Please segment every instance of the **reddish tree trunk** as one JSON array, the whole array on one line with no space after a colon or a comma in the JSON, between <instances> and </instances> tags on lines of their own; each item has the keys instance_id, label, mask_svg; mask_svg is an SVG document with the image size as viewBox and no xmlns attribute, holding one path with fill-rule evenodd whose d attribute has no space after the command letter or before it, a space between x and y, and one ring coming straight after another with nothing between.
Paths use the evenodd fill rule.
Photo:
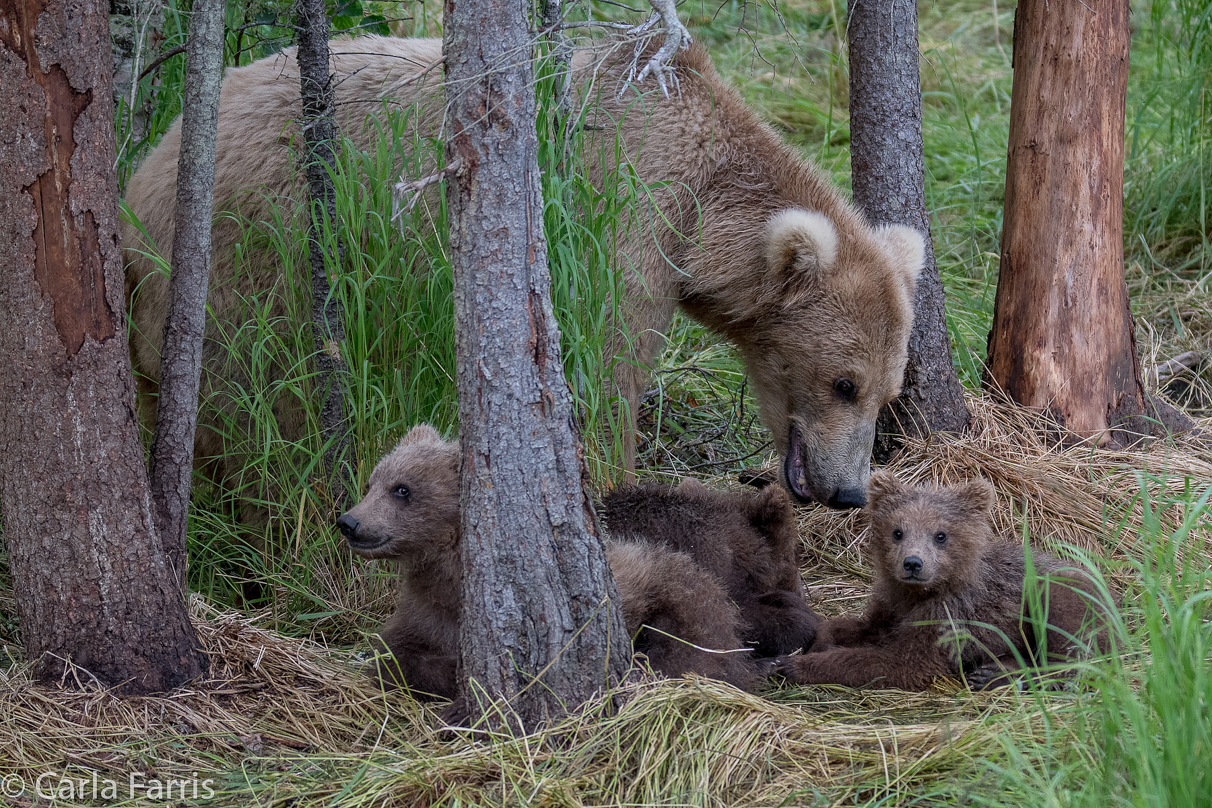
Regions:
<instances>
[{"instance_id":1,"label":"reddish tree trunk","mask_svg":"<svg viewBox=\"0 0 1212 808\"><path fill-rule=\"evenodd\" d=\"M559 332L552 311L537 157L536 108L527 4L512 0L461 0L445 5L445 48L447 95L447 165L462 167L449 182L450 252L453 266L461 449L462 554L464 607L460 624L461 678L465 703L477 714L483 697L506 698L524 728L573 710L624 673L631 657L630 643L582 477L583 462L572 422L572 404L560 357Z\"/></svg>"},{"instance_id":2,"label":"reddish tree trunk","mask_svg":"<svg viewBox=\"0 0 1212 808\"><path fill-rule=\"evenodd\" d=\"M0 150L0 249L7 258L5 280L0 285L0 500L22 635L28 655L44 678L58 679L69 660L101 682L130 692L161 691L198 676L204 664L181 591L166 562L153 523L142 446L139 439L124 317L124 282L119 240L109 33L105 6L86 0L10 0L0 7Z\"/></svg>"},{"instance_id":3,"label":"reddish tree trunk","mask_svg":"<svg viewBox=\"0 0 1212 808\"><path fill-rule=\"evenodd\" d=\"M1024 0L1017 7L1014 37L1014 71L1000 271L988 355L988 379L1018 403L1048 410L1061 425L1079 437L1109 442L1114 428L1141 428L1131 422L1145 410L1124 272L1122 227L1125 105L1130 39L1127 0L1100 0L1091 3Z\"/></svg>"}]
</instances>

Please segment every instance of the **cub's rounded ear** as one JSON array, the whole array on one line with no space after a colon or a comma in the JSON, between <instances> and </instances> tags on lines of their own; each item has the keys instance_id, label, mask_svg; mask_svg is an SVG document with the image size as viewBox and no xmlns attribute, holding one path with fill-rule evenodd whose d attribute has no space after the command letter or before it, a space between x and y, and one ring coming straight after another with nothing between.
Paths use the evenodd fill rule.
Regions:
<instances>
[{"instance_id":1,"label":"cub's rounded ear","mask_svg":"<svg viewBox=\"0 0 1212 808\"><path fill-rule=\"evenodd\" d=\"M995 503L995 491L991 483L982 477L955 486L952 490L960 502L976 514L987 515L992 511Z\"/></svg>"},{"instance_id":2,"label":"cub's rounded ear","mask_svg":"<svg viewBox=\"0 0 1212 808\"><path fill-rule=\"evenodd\" d=\"M682 480L676 488L676 493L688 496L706 496L710 494L709 490L702 482L695 478L687 477Z\"/></svg>"},{"instance_id":3,"label":"cub's rounded ear","mask_svg":"<svg viewBox=\"0 0 1212 808\"><path fill-rule=\"evenodd\" d=\"M904 484L891 472L884 470L877 470L871 474L867 489L867 509L874 511L880 509L881 505L886 505L897 495L905 490Z\"/></svg>"},{"instance_id":4,"label":"cub's rounded ear","mask_svg":"<svg viewBox=\"0 0 1212 808\"><path fill-rule=\"evenodd\" d=\"M766 230L766 248L767 270L772 276L784 280L790 279L798 273L812 274L832 267L836 260L838 245L837 231L831 220L821 213L797 208L789 208L775 214L768 220Z\"/></svg>"},{"instance_id":5,"label":"cub's rounded ear","mask_svg":"<svg viewBox=\"0 0 1212 808\"><path fill-rule=\"evenodd\" d=\"M746 502L750 523L755 527L760 529L768 525L781 525L794 522L795 514L789 494L782 486L772 485L746 496Z\"/></svg>"},{"instance_id":6,"label":"cub's rounded ear","mask_svg":"<svg viewBox=\"0 0 1212 808\"><path fill-rule=\"evenodd\" d=\"M890 258L895 269L900 272L911 297L915 289L917 280L924 266L925 256L925 240L917 230L903 225L886 225L876 229L876 234L885 252Z\"/></svg>"},{"instance_id":7,"label":"cub's rounded ear","mask_svg":"<svg viewBox=\"0 0 1212 808\"><path fill-rule=\"evenodd\" d=\"M401 446L420 443L443 443L443 438L436 428L428 424L419 424L410 429L401 440L398 445Z\"/></svg>"}]
</instances>

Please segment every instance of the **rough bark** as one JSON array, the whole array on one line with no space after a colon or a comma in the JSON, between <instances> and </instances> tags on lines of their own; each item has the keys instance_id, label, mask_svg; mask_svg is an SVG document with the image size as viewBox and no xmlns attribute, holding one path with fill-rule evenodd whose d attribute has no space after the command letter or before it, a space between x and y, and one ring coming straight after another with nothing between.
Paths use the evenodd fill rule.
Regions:
<instances>
[{"instance_id":1,"label":"rough bark","mask_svg":"<svg viewBox=\"0 0 1212 808\"><path fill-rule=\"evenodd\" d=\"M572 423L572 403L561 365L558 328L552 312L537 158L536 112L526 4L512 0L463 0L445 5L446 86L460 88L447 96L447 163L463 167L448 183L447 196L451 214L450 252L454 269L462 468L461 481L464 608L460 631L462 693L473 716L481 712L484 697L509 699L514 721L526 728L575 708L623 674L630 659L629 642L582 475L583 460Z\"/></svg>"},{"instance_id":2,"label":"rough bark","mask_svg":"<svg viewBox=\"0 0 1212 808\"><path fill-rule=\"evenodd\" d=\"M208 280L210 265L216 139L224 25L225 0L196 0L193 5L187 52L170 289L170 305L166 320L154 438L151 451L151 493L156 525L169 564L185 588L187 521L194 454Z\"/></svg>"},{"instance_id":3,"label":"rough bark","mask_svg":"<svg viewBox=\"0 0 1212 808\"><path fill-rule=\"evenodd\" d=\"M1000 269L988 355L988 379L1018 403L1050 411L1057 422L1076 436L1105 444L1116 426L1141 427L1130 422L1145 409L1124 272L1122 229L1125 105L1130 43L1127 0L1103 0L1090 4L1023 0L1016 9L1010 130Z\"/></svg>"},{"instance_id":4,"label":"rough bark","mask_svg":"<svg viewBox=\"0 0 1212 808\"><path fill-rule=\"evenodd\" d=\"M163 691L199 675L204 663L181 591L167 564L153 524L143 452L139 438L124 318L124 280L120 253L109 37L105 6L86 0L19 0L0 7L0 157L0 251L8 258L6 279L0 286L0 499L22 637L28 656L43 679L63 676L68 661L88 672L67 677L68 682L95 680L131 693Z\"/></svg>"},{"instance_id":5,"label":"rough bark","mask_svg":"<svg viewBox=\"0 0 1212 808\"><path fill-rule=\"evenodd\" d=\"M305 171L308 184L311 216L308 244L312 286L312 323L316 352L317 385L322 398L321 421L327 476L338 510L345 510L352 504L349 500L353 485L349 422L346 411L348 372L342 353L345 317L340 299L333 293L327 267L339 268L342 264L344 246L339 233L334 233L334 254L328 254L323 235L325 221L336 229L336 195L330 172L336 162L337 132L334 114L334 94L328 45L329 25L323 0L297 0L298 45L297 58L300 71L305 151Z\"/></svg>"},{"instance_id":6,"label":"rough bark","mask_svg":"<svg viewBox=\"0 0 1212 808\"><path fill-rule=\"evenodd\" d=\"M936 431L959 432L966 427L969 417L953 362L945 312L944 290L935 260L924 196L924 173L917 12L914 0L851 0L848 27L850 74L850 115L853 198L873 224L901 224L921 231L926 243L926 261L917 284L914 322L908 346L908 358L902 394L883 410L877 423L876 458L884 461L900 444L902 436L922 437Z\"/></svg>"}]
</instances>

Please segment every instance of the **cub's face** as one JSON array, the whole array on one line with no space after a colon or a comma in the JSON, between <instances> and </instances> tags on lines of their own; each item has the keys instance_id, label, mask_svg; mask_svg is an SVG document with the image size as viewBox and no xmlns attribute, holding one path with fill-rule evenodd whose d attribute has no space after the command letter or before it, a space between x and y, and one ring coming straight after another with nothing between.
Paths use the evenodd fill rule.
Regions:
<instances>
[{"instance_id":1,"label":"cub's face","mask_svg":"<svg viewBox=\"0 0 1212 808\"><path fill-rule=\"evenodd\" d=\"M799 501L816 501L839 509L864 506L878 412L900 393L906 362L916 280L924 261L924 240L915 230L897 225L875 228L855 224L844 238L825 215L792 207L774 215L766 225L766 288L771 291L746 349L746 360L761 407L762 418L783 457L781 480Z\"/></svg>"},{"instance_id":2,"label":"cub's face","mask_svg":"<svg viewBox=\"0 0 1212 808\"><path fill-rule=\"evenodd\" d=\"M908 589L920 589L923 593L940 590L955 591L973 583L977 573L976 561L991 532L990 513L994 493L988 482L980 480L943 488L905 486L889 472L873 473L868 491L871 534L870 547L877 573L883 580Z\"/></svg>"},{"instance_id":3,"label":"cub's face","mask_svg":"<svg viewBox=\"0 0 1212 808\"><path fill-rule=\"evenodd\" d=\"M413 428L388 455L381 460L372 473L366 494L360 502L337 520L337 524L353 552L368 558L388 558L402 560L437 549L454 541L460 517L457 444L444 441L436 430L426 424Z\"/></svg>"}]
</instances>

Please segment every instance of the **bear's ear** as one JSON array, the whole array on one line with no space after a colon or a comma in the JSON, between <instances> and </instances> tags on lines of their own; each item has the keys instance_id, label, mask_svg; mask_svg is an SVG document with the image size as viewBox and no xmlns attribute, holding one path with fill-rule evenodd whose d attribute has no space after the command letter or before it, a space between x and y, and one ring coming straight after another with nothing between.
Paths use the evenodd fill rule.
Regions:
<instances>
[{"instance_id":1,"label":"bear's ear","mask_svg":"<svg viewBox=\"0 0 1212 808\"><path fill-rule=\"evenodd\" d=\"M952 490L954 495L964 507L968 509L973 515L986 517L990 515L995 503L995 492L991 483L983 477L954 486Z\"/></svg>"},{"instance_id":2,"label":"bear's ear","mask_svg":"<svg viewBox=\"0 0 1212 808\"><path fill-rule=\"evenodd\" d=\"M876 229L876 235L884 250L891 260L894 268L900 272L911 300L914 294L917 280L924 266L925 256L925 242L923 237L918 231L904 225L886 225Z\"/></svg>"},{"instance_id":3,"label":"bear's ear","mask_svg":"<svg viewBox=\"0 0 1212 808\"><path fill-rule=\"evenodd\" d=\"M891 499L905 490L904 484L891 472L884 470L879 470L872 473L868 483L866 508L873 511L878 509L883 505L887 504Z\"/></svg>"},{"instance_id":4,"label":"bear's ear","mask_svg":"<svg viewBox=\"0 0 1212 808\"><path fill-rule=\"evenodd\" d=\"M398 445L402 446L421 443L440 443L444 442L439 432L432 426L428 424L419 424L410 429L400 441Z\"/></svg>"},{"instance_id":5,"label":"bear's ear","mask_svg":"<svg viewBox=\"0 0 1212 808\"><path fill-rule=\"evenodd\" d=\"M677 493L685 496L698 497L707 496L709 492L708 488L698 479L690 477L685 477L676 488Z\"/></svg>"},{"instance_id":6,"label":"bear's ear","mask_svg":"<svg viewBox=\"0 0 1212 808\"><path fill-rule=\"evenodd\" d=\"M829 269L836 261L838 245L837 233L832 221L822 214L798 208L789 208L775 214L768 220L766 230L766 249L767 271L777 281L784 282L802 273L804 277L810 277L820 271Z\"/></svg>"},{"instance_id":7,"label":"bear's ear","mask_svg":"<svg viewBox=\"0 0 1212 808\"><path fill-rule=\"evenodd\" d=\"M794 547L798 537L795 514L789 495L781 485L771 485L754 494L750 494L747 498L749 521L752 527L763 536L768 545L776 549Z\"/></svg>"}]
</instances>

